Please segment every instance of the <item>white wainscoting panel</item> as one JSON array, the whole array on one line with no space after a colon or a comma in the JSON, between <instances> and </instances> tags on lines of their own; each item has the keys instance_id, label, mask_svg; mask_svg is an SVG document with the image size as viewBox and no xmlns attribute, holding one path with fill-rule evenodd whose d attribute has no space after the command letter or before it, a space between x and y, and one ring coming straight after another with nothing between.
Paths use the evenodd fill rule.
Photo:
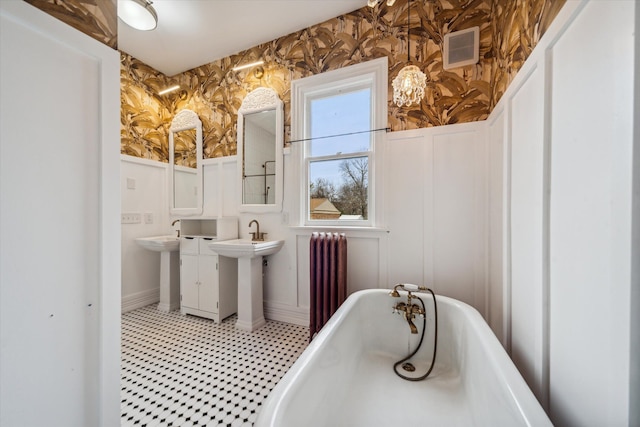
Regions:
<instances>
[{"instance_id":1,"label":"white wainscoting panel","mask_svg":"<svg viewBox=\"0 0 640 427\"><path fill-rule=\"evenodd\" d=\"M486 218L486 155L483 123L466 126L446 127L433 135L433 212L425 212L427 222L431 222L432 238L427 237L424 242L432 246L433 260L433 282L436 291L465 302L476 308L481 314L486 315L485 299L486 295L486 244L486 234L485 230Z\"/></svg>"},{"instance_id":2,"label":"white wainscoting panel","mask_svg":"<svg viewBox=\"0 0 640 427\"><path fill-rule=\"evenodd\" d=\"M387 254L388 280L389 284L413 282L431 287L438 293L456 298L468 303L485 313L486 264L486 153L484 123L470 123L409 131L397 132L387 135L385 158L384 180L386 210L385 216L389 233Z\"/></svg>"},{"instance_id":3,"label":"white wainscoting panel","mask_svg":"<svg viewBox=\"0 0 640 427\"><path fill-rule=\"evenodd\" d=\"M222 205L222 216L237 216L238 214L239 194L237 194L237 190L238 186L236 182L237 178L237 156L224 157L221 167L220 179L221 181L219 185L222 187L220 202Z\"/></svg>"},{"instance_id":4,"label":"white wainscoting panel","mask_svg":"<svg viewBox=\"0 0 640 427\"><path fill-rule=\"evenodd\" d=\"M141 222L137 224L121 224L122 281L122 310L127 311L137 308L144 302L151 304L159 301L160 267L160 254L144 249L134 241L139 237L147 237L175 233L171 225L169 214L167 163L142 159L121 154L120 170L121 208L123 213L136 213L141 215ZM149 224L145 222L145 213L151 213L153 221ZM131 181L135 182L135 188L128 188ZM158 295L158 299L153 299L154 295Z\"/></svg>"},{"instance_id":5,"label":"white wainscoting panel","mask_svg":"<svg viewBox=\"0 0 640 427\"><path fill-rule=\"evenodd\" d=\"M490 198L490 260L502 254L506 296L502 314L507 317L505 332L507 348L510 340L513 359L557 426L637 425L639 414L636 403L640 388L639 379L632 373L639 362L638 339L629 338L635 329L631 309L639 304L633 297L633 267L638 271L640 243L631 239L638 220L634 214L632 184L639 173L633 169L634 123L638 130L633 88L638 81L637 57L634 71L634 46L638 53L640 16L637 1L567 1L488 119L491 162L499 158L501 114L507 136L503 146L505 157L502 180L504 208L501 212ZM490 177L490 194L499 194L500 176ZM494 231L502 220L503 248L498 247ZM498 320L500 314L492 296L490 319ZM501 268L490 261L490 278ZM491 295L495 285L491 278Z\"/></svg>"},{"instance_id":6,"label":"white wainscoting panel","mask_svg":"<svg viewBox=\"0 0 640 427\"><path fill-rule=\"evenodd\" d=\"M544 234L543 229L545 198L543 190L544 178L544 77L543 64L539 63L537 67L533 68L513 93L510 102L511 132L510 139L511 165L511 190L510 194L511 206L511 249L512 253L511 278L511 356L523 376L538 398L541 401L546 388L544 367L546 334L544 327L546 316L546 308L543 304L543 288L545 284Z\"/></svg>"},{"instance_id":7,"label":"white wainscoting panel","mask_svg":"<svg viewBox=\"0 0 640 427\"><path fill-rule=\"evenodd\" d=\"M633 120L639 121L638 111L633 112L633 57L634 9L639 7L637 2L621 1L597 2L589 2L553 47L553 90L550 244L550 327L550 387L552 419L556 425L575 426L634 425L629 420L629 406L637 407L638 403L629 401L630 350L629 346L630 326L631 199L633 134Z\"/></svg>"},{"instance_id":8,"label":"white wainscoting panel","mask_svg":"<svg viewBox=\"0 0 640 427\"><path fill-rule=\"evenodd\" d=\"M203 216L214 217L218 217L221 211L223 190L223 181L224 177L222 173L222 158L217 159L207 159L203 161Z\"/></svg>"},{"instance_id":9,"label":"white wainscoting panel","mask_svg":"<svg viewBox=\"0 0 640 427\"><path fill-rule=\"evenodd\" d=\"M204 197L203 206L203 216L213 217L224 216L238 216L238 199L236 195L238 186L236 173L237 155L217 158L203 160L203 193Z\"/></svg>"},{"instance_id":10,"label":"white wainscoting panel","mask_svg":"<svg viewBox=\"0 0 640 427\"><path fill-rule=\"evenodd\" d=\"M505 137L505 109L501 107L499 111L495 111L487 122L488 130L488 153L489 157L488 168L488 236L489 240L488 261L488 298L487 321L494 332L505 348L507 347L507 328L505 310L510 305L503 302L507 296L508 275L504 268L509 264L505 260L507 247L506 240L507 233L505 220L508 216L505 194L508 194L507 182L506 178L507 174L505 156L508 154L504 143Z\"/></svg>"},{"instance_id":11,"label":"white wainscoting panel","mask_svg":"<svg viewBox=\"0 0 640 427\"><path fill-rule=\"evenodd\" d=\"M426 273L431 271L430 265L432 258L425 255L425 204L432 202L431 194L427 192L431 189L432 161L432 144L429 137L424 132L413 131L409 132L400 132L389 135L386 147L384 173L385 203L388 208L387 219L387 226L389 230L388 245L388 270L389 284L408 283L432 286L427 281Z\"/></svg>"}]
</instances>

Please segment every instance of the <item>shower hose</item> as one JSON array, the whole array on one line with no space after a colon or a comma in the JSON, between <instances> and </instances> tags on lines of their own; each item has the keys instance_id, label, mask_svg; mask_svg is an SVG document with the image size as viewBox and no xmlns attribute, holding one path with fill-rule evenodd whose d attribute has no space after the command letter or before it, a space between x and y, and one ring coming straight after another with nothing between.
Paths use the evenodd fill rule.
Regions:
<instances>
[{"instance_id":1,"label":"shower hose","mask_svg":"<svg viewBox=\"0 0 640 427\"><path fill-rule=\"evenodd\" d=\"M420 340L415 350L412 352L405 358L395 363L393 367L395 374L402 378L409 381L420 381L426 379L432 371L435 363L437 346L438 322L438 317L436 299L434 292L430 289L426 289L431 293L434 304L435 331L434 336L434 344L433 355L430 367L424 375L417 377L409 377L398 372L397 367L401 364L412 358L420 349L425 335L426 327L426 308L422 298L418 297L424 311L423 324L423 328Z\"/></svg>"}]
</instances>

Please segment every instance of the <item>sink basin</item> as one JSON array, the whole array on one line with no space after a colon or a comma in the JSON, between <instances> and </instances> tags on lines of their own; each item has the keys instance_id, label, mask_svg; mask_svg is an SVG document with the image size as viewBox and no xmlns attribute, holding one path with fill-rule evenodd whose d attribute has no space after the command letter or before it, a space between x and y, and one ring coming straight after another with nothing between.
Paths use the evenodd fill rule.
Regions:
<instances>
[{"instance_id":1,"label":"sink basin","mask_svg":"<svg viewBox=\"0 0 640 427\"><path fill-rule=\"evenodd\" d=\"M135 239L139 245L148 250L160 253L160 301L158 305L158 310L168 312L179 308L180 304L179 273L179 256L178 252L180 245L180 239L172 234L152 237L138 238Z\"/></svg>"},{"instance_id":2,"label":"sink basin","mask_svg":"<svg viewBox=\"0 0 640 427\"><path fill-rule=\"evenodd\" d=\"M284 240L260 241L254 241L246 239L236 239L208 243L209 248L213 251L224 257L238 258L238 309L236 327L243 330L253 331L258 329L266 324L263 307L263 266L262 257L278 252L284 244Z\"/></svg>"},{"instance_id":3,"label":"sink basin","mask_svg":"<svg viewBox=\"0 0 640 427\"><path fill-rule=\"evenodd\" d=\"M135 239L138 244L144 248L152 251L161 252L169 252L178 251L180 243L179 239L175 236L171 235L163 235L165 236L160 236L140 238Z\"/></svg>"},{"instance_id":4,"label":"sink basin","mask_svg":"<svg viewBox=\"0 0 640 427\"><path fill-rule=\"evenodd\" d=\"M209 243L208 245L211 250L225 257L238 258L251 258L270 255L279 251L282 247L284 243L284 240L261 241L254 241L246 239L237 239L233 240L227 240Z\"/></svg>"}]
</instances>

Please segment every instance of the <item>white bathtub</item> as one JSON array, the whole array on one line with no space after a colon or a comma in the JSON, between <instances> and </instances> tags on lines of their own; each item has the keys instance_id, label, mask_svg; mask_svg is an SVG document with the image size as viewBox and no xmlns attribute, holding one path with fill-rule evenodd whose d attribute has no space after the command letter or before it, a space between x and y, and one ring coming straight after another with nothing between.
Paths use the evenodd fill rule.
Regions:
<instances>
[{"instance_id":1,"label":"white bathtub","mask_svg":"<svg viewBox=\"0 0 640 427\"><path fill-rule=\"evenodd\" d=\"M255 427L372 426L551 426L549 419L490 329L476 310L466 304L447 297L437 296L439 324L436 364L430 376L423 381L413 382L401 379L393 373L393 363L407 356L416 346L421 334L411 335L405 318L392 312L392 305L399 300L406 301L404 291L400 300L390 297L387 290L376 289L357 292L351 295L272 391L261 408ZM430 294L419 293L427 308L427 331L421 349L412 360L416 368L415 374L425 373L430 365L433 349L433 304ZM415 324L422 332L422 320L417 318Z\"/></svg>"}]
</instances>

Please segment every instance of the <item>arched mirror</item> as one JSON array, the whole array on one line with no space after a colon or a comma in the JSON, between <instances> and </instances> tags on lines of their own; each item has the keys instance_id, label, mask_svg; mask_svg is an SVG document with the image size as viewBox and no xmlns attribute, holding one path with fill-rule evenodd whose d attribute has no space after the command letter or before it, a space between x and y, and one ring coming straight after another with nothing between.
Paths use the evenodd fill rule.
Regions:
<instances>
[{"instance_id":1,"label":"arched mirror","mask_svg":"<svg viewBox=\"0 0 640 427\"><path fill-rule=\"evenodd\" d=\"M170 210L173 215L196 215L202 213L202 124L196 113L190 110L181 110L172 121L169 133L169 190Z\"/></svg>"},{"instance_id":2,"label":"arched mirror","mask_svg":"<svg viewBox=\"0 0 640 427\"><path fill-rule=\"evenodd\" d=\"M238 160L240 205L240 212L276 212L282 210L283 174L283 134L284 130L283 121L283 103L274 90L267 88L257 88L248 94L243 101L238 113L238 122L237 126L238 140L237 148Z\"/></svg>"}]
</instances>

